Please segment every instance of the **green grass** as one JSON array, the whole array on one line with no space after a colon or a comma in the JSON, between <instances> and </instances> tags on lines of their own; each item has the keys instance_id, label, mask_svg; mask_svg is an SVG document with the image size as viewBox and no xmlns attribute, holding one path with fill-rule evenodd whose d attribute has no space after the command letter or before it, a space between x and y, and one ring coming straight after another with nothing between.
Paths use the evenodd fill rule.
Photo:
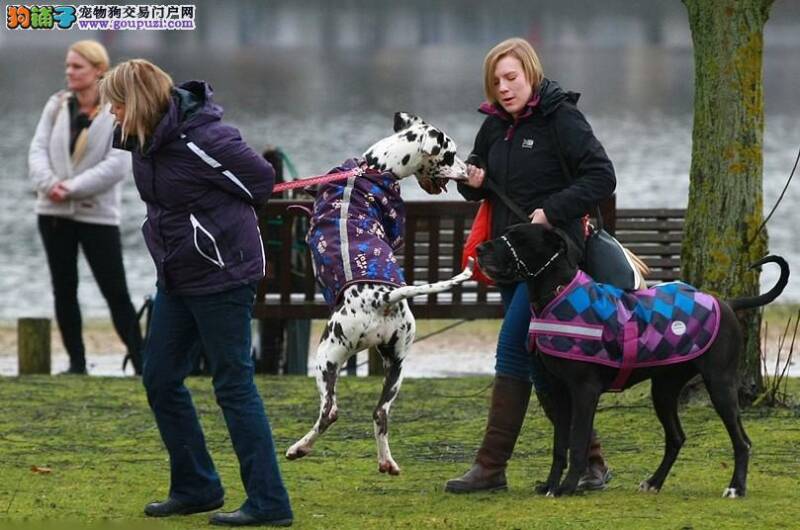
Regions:
<instances>
[{"instance_id":1,"label":"green grass","mask_svg":"<svg viewBox=\"0 0 800 530\"><path fill-rule=\"evenodd\" d=\"M732 500L720 498L733 470L730 442L716 414L703 399L696 400L681 413L688 440L660 495L636 493L637 484L655 469L662 452L662 433L651 408L646 384L622 395L604 395L596 421L615 475L607 491L564 499L541 498L532 493L534 482L544 478L548 469L551 431L537 406L532 406L509 469L510 492L456 497L442 492L444 482L468 469L481 436L487 410L490 378L474 377L440 380L408 379L392 412L391 436L393 453L403 472L398 478L378 474L370 417L381 384L374 378L344 378L340 385L340 418L306 459L289 463L280 455L281 467L294 505L296 528L598 528L795 528L800 515L800 480L800 408L747 410L743 421L754 444L747 499ZM25 377L0 379L0 524L27 529L51 520L83 525L108 522L168 529L205 528L205 514L152 522L141 515L144 503L164 497L168 484L168 463L138 378ZM309 428L316 414L318 400L313 379L300 377L258 377L258 386L264 395L280 454ZM234 509L244 500L236 461L207 379L190 379L189 384L202 419L209 446L227 490L227 509ZM790 388L796 402L800 392L800 380L791 380ZM49 466L50 474L33 473L32 466Z\"/></svg>"}]
</instances>

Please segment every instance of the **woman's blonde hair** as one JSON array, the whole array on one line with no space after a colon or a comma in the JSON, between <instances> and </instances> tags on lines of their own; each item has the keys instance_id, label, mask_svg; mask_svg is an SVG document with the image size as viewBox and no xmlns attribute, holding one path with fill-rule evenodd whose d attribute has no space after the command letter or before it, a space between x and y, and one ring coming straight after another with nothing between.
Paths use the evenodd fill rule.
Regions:
<instances>
[{"instance_id":1,"label":"woman's blonde hair","mask_svg":"<svg viewBox=\"0 0 800 530\"><path fill-rule=\"evenodd\" d=\"M497 64L503 57L512 56L519 60L526 78L535 91L543 78L543 69L537 54L529 42L521 38L510 38L498 44L488 52L484 60L484 89L486 97L492 105L497 103L497 97L495 92L494 75Z\"/></svg>"},{"instance_id":2,"label":"woman's blonde hair","mask_svg":"<svg viewBox=\"0 0 800 530\"><path fill-rule=\"evenodd\" d=\"M124 118L121 125L123 143L128 135L134 135L138 140L140 149L144 149L145 141L153 132L169 106L173 84L172 78L159 67L144 59L133 59L120 63L105 75L100 84L100 93L103 102L125 106Z\"/></svg>"},{"instance_id":3,"label":"woman's blonde hair","mask_svg":"<svg viewBox=\"0 0 800 530\"><path fill-rule=\"evenodd\" d=\"M106 48L100 43L94 40L82 40L74 43L68 48L68 52L72 51L78 54L88 61L92 66L98 69L103 73L107 72L110 66L110 60Z\"/></svg>"}]
</instances>

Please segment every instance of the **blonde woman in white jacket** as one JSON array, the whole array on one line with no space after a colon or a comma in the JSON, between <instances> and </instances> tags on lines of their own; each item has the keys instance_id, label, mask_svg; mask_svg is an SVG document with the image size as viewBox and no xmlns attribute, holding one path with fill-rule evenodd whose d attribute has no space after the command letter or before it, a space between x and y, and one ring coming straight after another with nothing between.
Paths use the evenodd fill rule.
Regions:
<instances>
[{"instance_id":1,"label":"blonde woman in white jacket","mask_svg":"<svg viewBox=\"0 0 800 530\"><path fill-rule=\"evenodd\" d=\"M100 105L98 81L110 66L107 52L100 43L90 40L75 42L67 51L65 67L67 89L57 92L48 100L38 124L29 151L29 174L37 193L36 210L39 228L47 255L54 292L56 319L71 363L67 373L86 374L85 349L82 336L82 321L78 297L78 248L82 249L100 289L108 304L117 333L125 344L136 373L141 373L141 333L128 290L123 263L119 228L120 218L121 181L131 173L130 153L112 148L114 118L107 105Z\"/></svg>"}]
</instances>

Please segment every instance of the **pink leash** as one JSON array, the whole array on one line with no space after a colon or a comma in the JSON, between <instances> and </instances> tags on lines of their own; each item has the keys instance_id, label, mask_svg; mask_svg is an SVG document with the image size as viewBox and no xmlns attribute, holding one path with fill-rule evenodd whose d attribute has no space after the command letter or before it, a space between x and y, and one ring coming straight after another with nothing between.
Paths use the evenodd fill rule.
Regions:
<instances>
[{"instance_id":1,"label":"pink leash","mask_svg":"<svg viewBox=\"0 0 800 530\"><path fill-rule=\"evenodd\" d=\"M274 186L272 193L279 193L287 190L312 186L349 178L355 176L360 176L364 174L365 170L359 167L351 170L306 178L288 182L280 183Z\"/></svg>"}]
</instances>

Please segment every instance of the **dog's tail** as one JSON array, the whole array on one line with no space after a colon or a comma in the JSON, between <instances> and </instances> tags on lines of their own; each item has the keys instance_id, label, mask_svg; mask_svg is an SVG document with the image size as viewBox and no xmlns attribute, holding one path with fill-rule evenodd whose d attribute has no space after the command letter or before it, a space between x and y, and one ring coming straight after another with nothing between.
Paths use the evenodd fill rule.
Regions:
<instances>
[{"instance_id":1,"label":"dog's tail","mask_svg":"<svg viewBox=\"0 0 800 530\"><path fill-rule=\"evenodd\" d=\"M752 297L745 297L729 300L728 303L733 310L737 310L757 307L765 305L773 301L782 293L788 282L790 272L788 264L782 257L773 255L768 255L752 265L751 269L758 267L766 263L774 263L778 264L781 270L780 277L774 287L766 293Z\"/></svg>"},{"instance_id":2,"label":"dog's tail","mask_svg":"<svg viewBox=\"0 0 800 530\"><path fill-rule=\"evenodd\" d=\"M405 299L419 295L437 293L448 290L472 277L474 266L474 258L469 258L466 266L462 272L450 279L430 284L399 287L385 294L383 300L385 305L390 305Z\"/></svg>"}]
</instances>

